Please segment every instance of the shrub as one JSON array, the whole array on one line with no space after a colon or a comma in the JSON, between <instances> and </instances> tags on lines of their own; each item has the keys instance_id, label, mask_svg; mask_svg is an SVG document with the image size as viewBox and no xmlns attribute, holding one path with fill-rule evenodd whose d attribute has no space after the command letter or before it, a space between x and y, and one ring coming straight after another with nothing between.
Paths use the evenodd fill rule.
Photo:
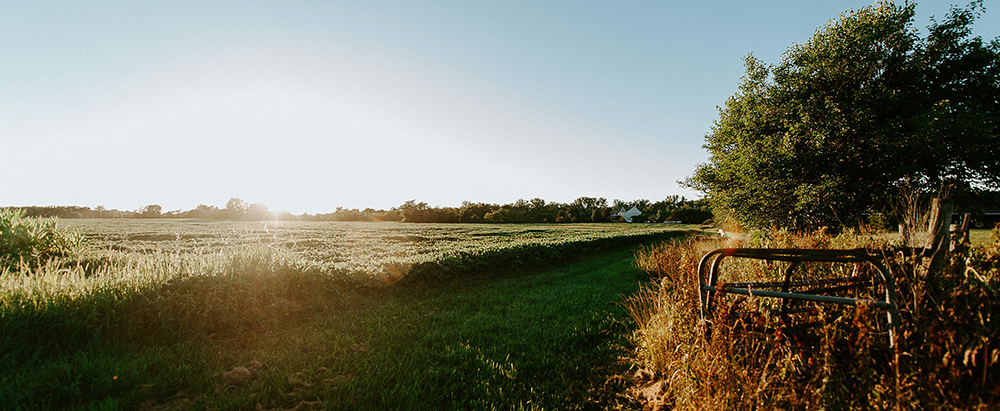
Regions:
<instances>
[{"instance_id":1,"label":"shrub","mask_svg":"<svg viewBox=\"0 0 1000 411\"><path fill-rule=\"evenodd\" d=\"M83 235L57 228L57 219L51 218L25 217L23 210L11 208L2 208L0 212L0 270L12 268L19 264L26 264L33 267L37 267L46 261L58 257L74 257L78 255L83 243Z\"/></svg>"}]
</instances>

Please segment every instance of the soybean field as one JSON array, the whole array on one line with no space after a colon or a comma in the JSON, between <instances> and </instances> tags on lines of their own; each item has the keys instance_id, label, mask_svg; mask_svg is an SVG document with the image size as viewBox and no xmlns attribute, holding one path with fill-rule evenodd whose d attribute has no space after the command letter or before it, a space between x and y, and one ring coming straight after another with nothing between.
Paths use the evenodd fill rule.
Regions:
<instances>
[{"instance_id":1,"label":"soybean field","mask_svg":"<svg viewBox=\"0 0 1000 411\"><path fill-rule=\"evenodd\" d=\"M515 270L552 259L613 246L642 243L677 235L679 231L698 229L695 225L627 224L529 225L479 224L416 224L385 222L293 222L285 221L255 222L172 219L63 219L59 226L84 234L91 254L123 253L135 256L146 254L214 254L249 246L261 246L286 249L321 271L347 281L374 286L389 284L405 276L446 276L476 270Z\"/></svg>"}]
</instances>

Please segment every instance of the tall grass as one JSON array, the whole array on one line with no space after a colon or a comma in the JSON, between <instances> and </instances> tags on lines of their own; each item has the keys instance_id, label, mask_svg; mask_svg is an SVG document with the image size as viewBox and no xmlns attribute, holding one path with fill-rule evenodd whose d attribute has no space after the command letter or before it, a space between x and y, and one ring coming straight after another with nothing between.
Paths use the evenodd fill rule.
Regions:
<instances>
[{"instance_id":1,"label":"tall grass","mask_svg":"<svg viewBox=\"0 0 1000 411\"><path fill-rule=\"evenodd\" d=\"M22 263L0 269L0 384L0 399L13 406L32 404L43 409L64 409L106 401L112 409L117 398L133 398L140 393L135 386L115 382L119 374L136 380L166 365L154 350L141 355L120 352L122 346L157 347L176 342L227 338L284 328L305 319L312 311L337 308L345 283L337 277L318 270L287 249L255 245L209 254L182 254L156 253L148 255L108 252L83 259L61 259L57 257L31 264ZM198 364L164 374L198 379Z\"/></svg>"},{"instance_id":2,"label":"tall grass","mask_svg":"<svg viewBox=\"0 0 1000 411\"><path fill-rule=\"evenodd\" d=\"M994 314L1000 306L995 290L1000 257L1000 231L985 245L956 248L946 274L927 282L920 260L897 251L878 236L850 232L834 237L821 232L808 235L781 233L753 236L744 245L721 239L699 239L644 249L636 254L637 265L658 279L631 298L627 306L638 323L636 361L642 371L634 392L652 409L944 409L981 409L997 407L1000 396L1000 374L996 366L1000 356L1000 332ZM895 279L903 326L894 350L889 347L881 324L884 313L864 306L850 307L823 305L817 308L818 329L806 332L776 314L773 300L727 296L718 300L710 335L701 330L695 272L700 257L713 248L741 246L780 248L866 248L882 254ZM745 280L775 280L782 268L765 262L726 260L727 275L740 274ZM830 265L819 264L806 275L835 276Z\"/></svg>"},{"instance_id":3,"label":"tall grass","mask_svg":"<svg viewBox=\"0 0 1000 411\"><path fill-rule=\"evenodd\" d=\"M0 273L0 324L6 327L28 326L39 317L60 318L83 327L94 334L130 340L145 339L179 338L223 332L238 332L264 327L281 321L315 302L337 301L330 296L338 294L343 286L336 278L313 270L288 250L260 246L236 249L223 253L200 255L157 254L142 256L114 253L106 255L97 266L80 264L67 266L56 260L50 260L34 268L24 265Z\"/></svg>"}]
</instances>

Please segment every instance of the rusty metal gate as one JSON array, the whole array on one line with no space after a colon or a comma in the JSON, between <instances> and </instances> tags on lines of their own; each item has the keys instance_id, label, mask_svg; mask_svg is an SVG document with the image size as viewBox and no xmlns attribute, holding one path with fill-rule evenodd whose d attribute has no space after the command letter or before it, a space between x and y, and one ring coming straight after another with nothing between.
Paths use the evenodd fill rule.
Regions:
<instances>
[{"instance_id":1,"label":"rusty metal gate","mask_svg":"<svg viewBox=\"0 0 1000 411\"><path fill-rule=\"evenodd\" d=\"M846 305L869 305L886 311L887 315L890 347L895 345L899 324L899 313L895 298L895 288L893 278L883 264L865 249L830 250L808 249L768 249L746 248L725 248L711 251L701 259L698 268L698 288L702 322L710 331L714 298L717 293L725 293L782 299L782 316L786 316L789 309L789 299ZM782 281L766 282L719 283L720 266L727 257L789 262ZM792 281L794 269L804 262L854 263L853 275L847 277ZM868 286L874 282L881 284L884 289L884 299L861 299L826 295L841 291ZM863 263L875 267L875 275L860 274Z\"/></svg>"}]
</instances>

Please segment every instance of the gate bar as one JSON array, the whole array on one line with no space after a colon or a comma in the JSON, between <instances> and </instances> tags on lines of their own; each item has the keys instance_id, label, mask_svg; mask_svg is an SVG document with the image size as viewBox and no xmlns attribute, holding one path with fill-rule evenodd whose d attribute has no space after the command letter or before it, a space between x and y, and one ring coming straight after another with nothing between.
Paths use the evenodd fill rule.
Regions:
<instances>
[{"instance_id":1,"label":"gate bar","mask_svg":"<svg viewBox=\"0 0 1000 411\"><path fill-rule=\"evenodd\" d=\"M698 268L698 289L702 323L710 327L709 315L713 307L712 300L713 295L718 292L778 298L784 299L786 305L788 299L802 300L849 305L861 304L874 306L887 311L890 347L894 347L900 319L895 299L894 279L884 265L865 249L838 249L832 250L800 249L722 248L708 253L700 260ZM856 266L862 263L869 263L877 269L877 277L882 280L885 291L885 300L858 299L812 294L787 292L792 285L805 285L800 282L791 282L792 271L800 262L813 262L832 262L855 263ZM724 257L732 257L791 262L790 266L786 269L780 292L751 288L760 286L771 287L777 286L776 282L758 283L740 283L738 288L724 285L718 286L719 269ZM709 270L707 280L703 274L707 266ZM702 284L706 279L708 284Z\"/></svg>"}]
</instances>

